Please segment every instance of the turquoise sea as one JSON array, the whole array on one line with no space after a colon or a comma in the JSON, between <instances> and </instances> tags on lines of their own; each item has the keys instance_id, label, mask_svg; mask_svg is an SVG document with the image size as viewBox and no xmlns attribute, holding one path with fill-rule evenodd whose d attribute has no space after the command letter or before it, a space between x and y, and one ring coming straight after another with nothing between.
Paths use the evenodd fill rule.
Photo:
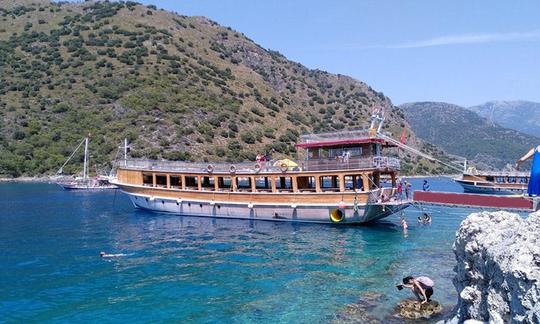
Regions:
<instances>
[{"instance_id":1,"label":"turquoise sea","mask_svg":"<svg viewBox=\"0 0 540 324\"><path fill-rule=\"evenodd\" d=\"M397 291L395 285L406 275L426 275L433 278L436 284L434 297L450 310L457 297L452 283L454 260L452 245L458 224L475 209L461 208L427 208L434 218L431 226L418 225L416 219L421 210L411 207L404 212L410 227L406 235L399 226L399 215L393 215L382 222L367 226L334 226L186 217L135 210L122 192L67 192L52 184L0 183L0 322L184 322L207 323L323 323L344 319L347 304L362 305L370 317L387 321L396 303L410 294L409 290ZM459 190L458 186L447 179L430 179L432 190ZM99 251L126 254L112 259L100 259ZM422 179L413 179L413 188L420 189Z\"/></svg>"}]
</instances>

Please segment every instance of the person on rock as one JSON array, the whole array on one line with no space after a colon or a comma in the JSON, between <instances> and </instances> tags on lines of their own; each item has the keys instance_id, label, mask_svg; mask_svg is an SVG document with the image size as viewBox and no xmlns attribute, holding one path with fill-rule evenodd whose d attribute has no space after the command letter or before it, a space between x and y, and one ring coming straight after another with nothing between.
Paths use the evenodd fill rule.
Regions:
<instances>
[{"instance_id":1,"label":"person on rock","mask_svg":"<svg viewBox=\"0 0 540 324\"><path fill-rule=\"evenodd\" d=\"M426 276L415 277L410 276L403 278L402 282L404 282L402 286L410 289L421 303L424 304L429 302L430 298L433 294L433 288L434 284L433 280Z\"/></svg>"}]
</instances>

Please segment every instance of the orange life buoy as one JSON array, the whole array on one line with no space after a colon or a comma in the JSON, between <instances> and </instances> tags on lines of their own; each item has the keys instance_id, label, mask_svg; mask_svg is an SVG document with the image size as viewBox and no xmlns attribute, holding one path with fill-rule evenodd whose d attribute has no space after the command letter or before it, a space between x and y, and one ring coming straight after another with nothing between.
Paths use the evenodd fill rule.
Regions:
<instances>
[{"instance_id":1,"label":"orange life buoy","mask_svg":"<svg viewBox=\"0 0 540 324\"><path fill-rule=\"evenodd\" d=\"M255 167L254 165L254 169L256 173L260 172L261 168L261 165L259 163L256 163Z\"/></svg>"},{"instance_id":2,"label":"orange life buoy","mask_svg":"<svg viewBox=\"0 0 540 324\"><path fill-rule=\"evenodd\" d=\"M288 169L289 168L287 164L285 163L281 163L280 168L282 172L286 172Z\"/></svg>"}]
</instances>

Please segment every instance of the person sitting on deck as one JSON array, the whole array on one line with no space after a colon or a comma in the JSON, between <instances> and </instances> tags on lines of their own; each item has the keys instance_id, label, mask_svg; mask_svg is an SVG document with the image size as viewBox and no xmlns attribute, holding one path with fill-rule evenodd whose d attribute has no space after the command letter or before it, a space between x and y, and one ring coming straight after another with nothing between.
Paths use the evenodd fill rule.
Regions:
<instances>
[{"instance_id":1,"label":"person sitting on deck","mask_svg":"<svg viewBox=\"0 0 540 324\"><path fill-rule=\"evenodd\" d=\"M518 170L522 163L531 158L533 158L530 177L527 192L529 196L540 196L540 145L534 148L533 148L516 162L516 169Z\"/></svg>"}]
</instances>

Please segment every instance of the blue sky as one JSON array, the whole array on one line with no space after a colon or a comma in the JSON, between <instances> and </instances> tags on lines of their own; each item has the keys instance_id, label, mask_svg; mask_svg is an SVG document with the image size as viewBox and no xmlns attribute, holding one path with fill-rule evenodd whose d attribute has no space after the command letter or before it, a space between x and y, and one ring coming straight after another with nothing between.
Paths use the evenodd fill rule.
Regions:
<instances>
[{"instance_id":1,"label":"blue sky","mask_svg":"<svg viewBox=\"0 0 540 324\"><path fill-rule=\"evenodd\" d=\"M189 0L155 0L142 2L185 15L202 15L245 34L263 47L277 50L289 58L308 67L348 75L365 82L390 97L395 104L414 101L443 101L466 106L478 104L491 100L528 100L540 102L540 1L471 1L467 0L447 1L390 1L384 0L362 1L327 1Z\"/></svg>"}]
</instances>

